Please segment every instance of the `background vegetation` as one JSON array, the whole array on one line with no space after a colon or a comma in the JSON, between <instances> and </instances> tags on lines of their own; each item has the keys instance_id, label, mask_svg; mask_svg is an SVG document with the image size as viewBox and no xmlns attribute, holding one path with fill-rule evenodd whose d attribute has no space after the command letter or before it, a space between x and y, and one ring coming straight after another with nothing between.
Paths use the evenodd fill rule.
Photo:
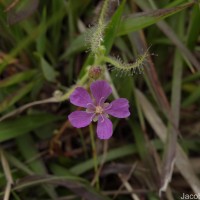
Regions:
<instances>
[{"instance_id":1,"label":"background vegetation","mask_svg":"<svg viewBox=\"0 0 200 200\"><path fill-rule=\"evenodd\" d=\"M118 200L139 199L179 199L184 194L200 193L199 171L200 167L200 90L199 85L200 71L200 60L199 31L200 12L198 2L182 0L134 0L120 1L110 0L105 14L106 26L103 44L106 50L104 54L118 56L126 62L131 63L148 51L148 57L133 71L111 71L108 65L104 77L114 88L113 98L118 96L127 98L130 103L131 116L126 120L111 119L114 123L114 132L112 138L108 141L103 141L95 137L95 147L91 145L90 131L88 127L81 129L72 128L66 117L76 109L68 100L70 94L77 85L85 86L88 78L88 67L94 63L93 55L87 50L92 34L88 27L97 25L98 19L104 1L90 0L42 0L5 0L0 2L0 143L1 164L0 171L0 194L2 199L27 200L39 199L43 200L52 199L60 200L75 199L102 200L114 199Z\"/></svg>"}]
</instances>

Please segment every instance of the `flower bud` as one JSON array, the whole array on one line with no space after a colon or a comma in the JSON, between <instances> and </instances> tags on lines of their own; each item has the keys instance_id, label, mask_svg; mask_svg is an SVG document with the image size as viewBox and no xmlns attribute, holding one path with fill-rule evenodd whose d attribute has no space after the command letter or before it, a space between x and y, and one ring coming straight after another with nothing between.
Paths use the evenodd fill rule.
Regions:
<instances>
[{"instance_id":1,"label":"flower bud","mask_svg":"<svg viewBox=\"0 0 200 200\"><path fill-rule=\"evenodd\" d=\"M102 74L102 68L99 66L91 66L88 73L89 77L96 80L99 78L100 78L100 77Z\"/></svg>"}]
</instances>

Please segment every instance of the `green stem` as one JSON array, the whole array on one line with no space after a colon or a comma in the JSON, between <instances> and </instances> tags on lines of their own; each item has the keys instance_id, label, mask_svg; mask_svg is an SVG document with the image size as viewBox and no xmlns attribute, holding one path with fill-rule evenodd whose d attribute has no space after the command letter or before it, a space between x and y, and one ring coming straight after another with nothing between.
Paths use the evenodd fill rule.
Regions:
<instances>
[{"instance_id":1,"label":"green stem","mask_svg":"<svg viewBox=\"0 0 200 200\"><path fill-rule=\"evenodd\" d=\"M99 173L98 172L98 163L97 158L96 145L94 135L93 125L91 123L89 127L90 129L90 134L92 149L93 156L94 168L95 174ZM97 176L95 181L96 183L96 187L99 188L99 177Z\"/></svg>"},{"instance_id":2,"label":"green stem","mask_svg":"<svg viewBox=\"0 0 200 200\"><path fill-rule=\"evenodd\" d=\"M94 33L92 38L91 39L91 50L95 55L95 64L97 65L101 63L101 57L104 56L105 52L105 50L104 46L101 45L103 40L105 27L105 16L108 9L108 6L109 0L105 0L100 14L96 31Z\"/></svg>"},{"instance_id":3,"label":"green stem","mask_svg":"<svg viewBox=\"0 0 200 200\"><path fill-rule=\"evenodd\" d=\"M108 7L109 0L105 0L101 11L98 23L101 25L102 24L104 24L106 11L107 11Z\"/></svg>"},{"instance_id":4,"label":"green stem","mask_svg":"<svg viewBox=\"0 0 200 200\"><path fill-rule=\"evenodd\" d=\"M88 155L87 150L86 143L84 139L83 134L81 129L77 129L78 133L80 137L81 143L81 145L83 148L84 153L86 158L88 159Z\"/></svg>"}]
</instances>

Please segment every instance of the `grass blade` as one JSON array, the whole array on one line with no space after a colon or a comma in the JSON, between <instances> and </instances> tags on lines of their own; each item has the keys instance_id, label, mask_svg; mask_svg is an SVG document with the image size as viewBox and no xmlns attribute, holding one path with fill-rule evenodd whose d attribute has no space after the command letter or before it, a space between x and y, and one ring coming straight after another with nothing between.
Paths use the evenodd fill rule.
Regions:
<instances>
[{"instance_id":1,"label":"grass blade","mask_svg":"<svg viewBox=\"0 0 200 200\"><path fill-rule=\"evenodd\" d=\"M143 29L146 27L156 23L161 20L166 18L179 12L185 9L194 5L193 1L192 3L188 3L177 7L171 8L158 9L150 11L148 11L134 15L131 15L124 19L122 21L119 29L118 36L125 35L132 32Z\"/></svg>"},{"instance_id":2,"label":"grass blade","mask_svg":"<svg viewBox=\"0 0 200 200\"><path fill-rule=\"evenodd\" d=\"M14 121L12 120L5 121L0 123L0 142L6 141L6 140L10 139L15 138L26 133L49 123L51 123L54 121L56 121L62 119L62 117L54 116L56 115L44 114L37 114L33 115L28 115L15 119Z\"/></svg>"},{"instance_id":3,"label":"grass blade","mask_svg":"<svg viewBox=\"0 0 200 200\"><path fill-rule=\"evenodd\" d=\"M157 135L162 141L164 143L166 142L167 136L167 129L166 127L156 112L151 104L143 94L143 93L138 90L137 89L136 93L142 109L146 118L154 130ZM182 175L187 181L190 185L194 193L200 193L200 182L191 165L190 162L189 158L187 156L180 146L180 145L177 144L176 151L177 154L175 163L177 167Z\"/></svg>"}]
</instances>

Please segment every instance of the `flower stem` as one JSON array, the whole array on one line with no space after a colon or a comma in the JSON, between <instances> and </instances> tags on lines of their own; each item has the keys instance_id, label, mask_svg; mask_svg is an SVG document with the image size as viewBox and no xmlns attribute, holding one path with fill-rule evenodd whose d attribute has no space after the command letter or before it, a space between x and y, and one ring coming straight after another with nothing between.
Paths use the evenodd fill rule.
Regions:
<instances>
[{"instance_id":1,"label":"flower stem","mask_svg":"<svg viewBox=\"0 0 200 200\"><path fill-rule=\"evenodd\" d=\"M105 23L105 16L108 9L108 6L109 0L105 0L101 11L98 23L100 24L100 25Z\"/></svg>"},{"instance_id":2,"label":"flower stem","mask_svg":"<svg viewBox=\"0 0 200 200\"><path fill-rule=\"evenodd\" d=\"M94 168L95 174L98 173L98 165L97 158L96 145L94 135L93 125L91 123L89 126L90 130L90 134L92 149L93 156ZM93 176L96 177L96 181L95 179L97 189L99 189L99 177L97 176Z\"/></svg>"}]
</instances>

